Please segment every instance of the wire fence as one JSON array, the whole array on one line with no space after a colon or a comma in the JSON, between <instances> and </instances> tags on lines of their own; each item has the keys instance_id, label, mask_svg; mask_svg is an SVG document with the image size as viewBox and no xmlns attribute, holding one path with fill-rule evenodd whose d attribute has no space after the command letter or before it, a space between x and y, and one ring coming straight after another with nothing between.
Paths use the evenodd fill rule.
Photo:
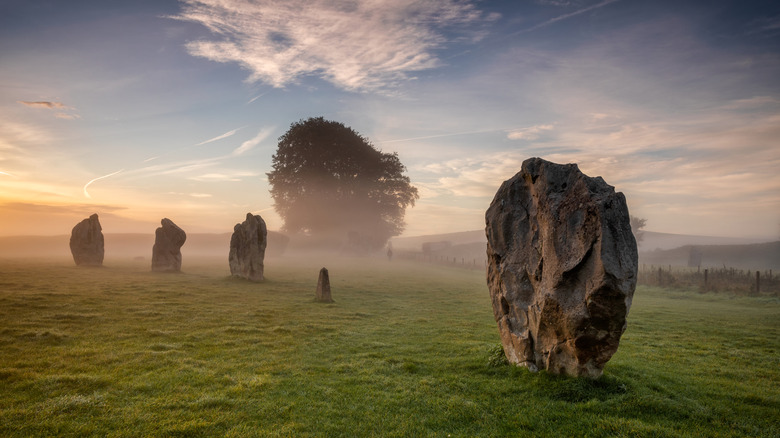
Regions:
<instances>
[{"instance_id":1,"label":"wire fence","mask_svg":"<svg viewBox=\"0 0 780 438\"><path fill-rule=\"evenodd\" d=\"M419 263L423 263L454 267L474 270L479 269L484 270L486 267L486 259L484 258L465 257L438 255L433 255L416 252L400 252L397 257L406 260L413 261Z\"/></svg>"},{"instance_id":2,"label":"wire fence","mask_svg":"<svg viewBox=\"0 0 780 438\"><path fill-rule=\"evenodd\" d=\"M693 267L678 267L670 265L653 265L641 264L638 273L638 284L671 288L683 288L697 290L702 293L713 292L728 292L743 295L780 295L780 277L772 270L751 270L726 267Z\"/></svg>"},{"instance_id":3,"label":"wire fence","mask_svg":"<svg viewBox=\"0 0 780 438\"><path fill-rule=\"evenodd\" d=\"M780 276L772 270L753 270L725 267L687 267L667 265L639 264L637 284L651 286L695 290L701 293L718 292L725 292L748 296L769 295L780 296ZM416 262L474 270L484 270L487 265L486 258L475 258L428 254L416 252L402 252L397 255L402 259Z\"/></svg>"}]
</instances>

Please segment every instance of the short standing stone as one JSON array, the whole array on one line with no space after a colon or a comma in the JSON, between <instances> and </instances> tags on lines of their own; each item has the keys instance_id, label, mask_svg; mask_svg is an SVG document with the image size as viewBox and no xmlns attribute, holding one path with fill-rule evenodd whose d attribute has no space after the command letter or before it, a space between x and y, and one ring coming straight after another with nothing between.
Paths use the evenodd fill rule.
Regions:
<instances>
[{"instance_id":1,"label":"short standing stone","mask_svg":"<svg viewBox=\"0 0 780 438\"><path fill-rule=\"evenodd\" d=\"M93 266L102 266L104 255L104 237L102 233L102 228L99 222L97 214L92 214L88 219L84 219L73 228L70 240L70 248L76 265Z\"/></svg>"},{"instance_id":2,"label":"short standing stone","mask_svg":"<svg viewBox=\"0 0 780 438\"><path fill-rule=\"evenodd\" d=\"M168 217L161 220L162 226L156 229L155 236L155 242L153 247L152 262L152 271L173 272L179 272L181 269L182 258L181 249L186 240L186 233L172 221Z\"/></svg>"},{"instance_id":3,"label":"short standing stone","mask_svg":"<svg viewBox=\"0 0 780 438\"><path fill-rule=\"evenodd\" d=\"M235 225L233 234L231 238L229 257L230 270L232 275L248 279L252 281L262 281L264 278L264 260L267 243L267 230L266 225L261 216L247 213L245 221Z\"/></svg>"},{"instance_id":4,"label":"short standing stone","mask_svg":"<svg viewBox=\"0 0 780 438\"><path fill-rule=\"evenodd\" d=\"M624 330L637 279L637 247L631 228L625 197L599 177L591 178L581 173L576 164L560 165L537 158L525 160L520 172L502 184L486 213L486 223L488 267L487 280L505 354L511 363L525 366L532 370L545 369L552 373L596 378L600 376L606 363L616 351Z\"/></svg>"},{"instance_id":5,"label":"short standing stone","mask_svg":"<svg viewBox=\"0 0 780 438\"><path fill-rule=\"evenodd\" d=\"M327 269L324 267L320 270L316 292L316 301L325 302L333 302L331 295L331 291L329 279L329 274Z\"/></svg>"}]
</instances>

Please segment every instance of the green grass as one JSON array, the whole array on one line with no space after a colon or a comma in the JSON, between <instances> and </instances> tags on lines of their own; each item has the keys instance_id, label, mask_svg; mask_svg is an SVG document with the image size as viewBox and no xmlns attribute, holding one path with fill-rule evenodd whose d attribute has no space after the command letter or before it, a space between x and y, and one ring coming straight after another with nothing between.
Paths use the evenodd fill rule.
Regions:
<instances>
[{"instance_id":1,"label":"green grass","mask_svg":"<svg viewBox=\"0 0 780 438\"><path fill-rule=\"evenodd\" d=\"M116 262L103 268L77 268L68 260L28 261L0 260L0 436L631 436L779 436L780 428L780 300L771 297L751 298L646 288L638 288L622 344L599 380L563 378L512 367L500 360L499 343L483 272L408 263L350 260L268 261L265 282L256 284L228 277L225 260L185 260L183 274L150 273L145 262ZM324 264L330 272L334 304L314 302L318 271Z\"/></svg>"}]
</instances>

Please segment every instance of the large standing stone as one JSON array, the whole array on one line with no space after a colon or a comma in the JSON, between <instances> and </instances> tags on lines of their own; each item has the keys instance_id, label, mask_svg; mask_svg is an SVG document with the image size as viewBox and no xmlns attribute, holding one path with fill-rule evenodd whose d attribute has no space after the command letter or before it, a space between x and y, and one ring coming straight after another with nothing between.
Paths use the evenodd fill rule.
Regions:
<instances>
[{"instance_id":1,"label":"large standing stone","mask_svg":"<svg viewBox=\"0 0 780 438\"><path fill-rule=\"evenodd\" d=\"M552 373L596 378L601 375L604 366L615 352L625 326L637 279L637 247L631 228L625 197L599 177L592 178L581 173L576 164L560 165L537 158L525 160L520 172L502 184L486 213L488 270L487 277L494 312L505 353L510 362L533 370L545 369Z\"/></svg>"},{"instance_id":2,"label":"large standing stone","mask_svg":"<svg viewBox=\"0 0 780 438\"><path fill-rule=\"evenodd\" d=\"M333 301L331 295L331 291L329 277L329 271L324 267L320 270L316 292L316 301L325 302L329 303Z\"/></svg>"},{"instance_id":3,"label":"large standing stone","mask_svg":"<svg viewBox=\"0 0 780 438\"><path fill-rule=\"evenodd\" d=\"M173 272L178 272L181 270L182 256L180 249L186 240L186 233L172 221L168 218L164 218L160 221L162 226L156 229L155 236L155 242L153 247L152 262L152 271Z\"/></svg>"},{"instance_id":4,"label":"large standing stone","mask_svg":"<svg viewBox=\"0 0 780 438\"><path fill-rule=\"evenodd\" d=\"M267 242L267 232L266 225L261 216L247 213L245 221L235 225L233 234L231 238L229 258L230 271L232 275L242 277L254 281L263 281L264 259Z\"/></svg>"},{"instance_id":5,"label":"large standing stone","mask_svg":"<svg viewBox=\"0 0 780 438\"><path fill-rule=\"evenodd\" d=\"M102 228L99 222L97 214L92 214L89 218L83 220L75 226L72 230L70 241L70 247L74 261L77 265L92 266L102 266L104 255L104 237L102 233Z\"/></svg>"}]
</instances>

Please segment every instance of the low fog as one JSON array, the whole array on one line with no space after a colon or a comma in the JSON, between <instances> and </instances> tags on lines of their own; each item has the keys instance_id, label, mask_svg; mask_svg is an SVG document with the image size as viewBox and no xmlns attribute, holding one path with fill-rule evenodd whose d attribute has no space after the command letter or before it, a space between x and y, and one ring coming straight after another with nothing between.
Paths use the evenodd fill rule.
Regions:
<instances>
[{"instance_id":1,"label":"low fog","mask_svg":"<svg viewBox=\"0 0 780 438\"><path fill-rule=\"evenodd\" d=\"M484 267L486 260L486 239L484 229L451 233L391 238L382 249L357 253L349 243L349 236L330 236L325 246L317 239L302 235L289 237L279 231L269 231L266 257L270 262L275 259L320 258L325 263L334 257L343 257L356 261L362 259L386 259L390 248L391 261L413 260L478 268ZM780 270L780 241L768 242L755 239L684 235L644 231L639 245L639 264L654 265L690 266L691 252L700 252L702 256L700 262L702 267L730 267L744 269ZM70 258L69 235L49 236L0 236L0 258ZM150 263L154 241L154 232L146 233L104 233L106 259L108 263L127 261ZM202 258L224 259L226 264L230 246L231 233L188 233L186 243L182 246L183 268L186 272L187 262Z\"/></svg>"}]
</instances>

